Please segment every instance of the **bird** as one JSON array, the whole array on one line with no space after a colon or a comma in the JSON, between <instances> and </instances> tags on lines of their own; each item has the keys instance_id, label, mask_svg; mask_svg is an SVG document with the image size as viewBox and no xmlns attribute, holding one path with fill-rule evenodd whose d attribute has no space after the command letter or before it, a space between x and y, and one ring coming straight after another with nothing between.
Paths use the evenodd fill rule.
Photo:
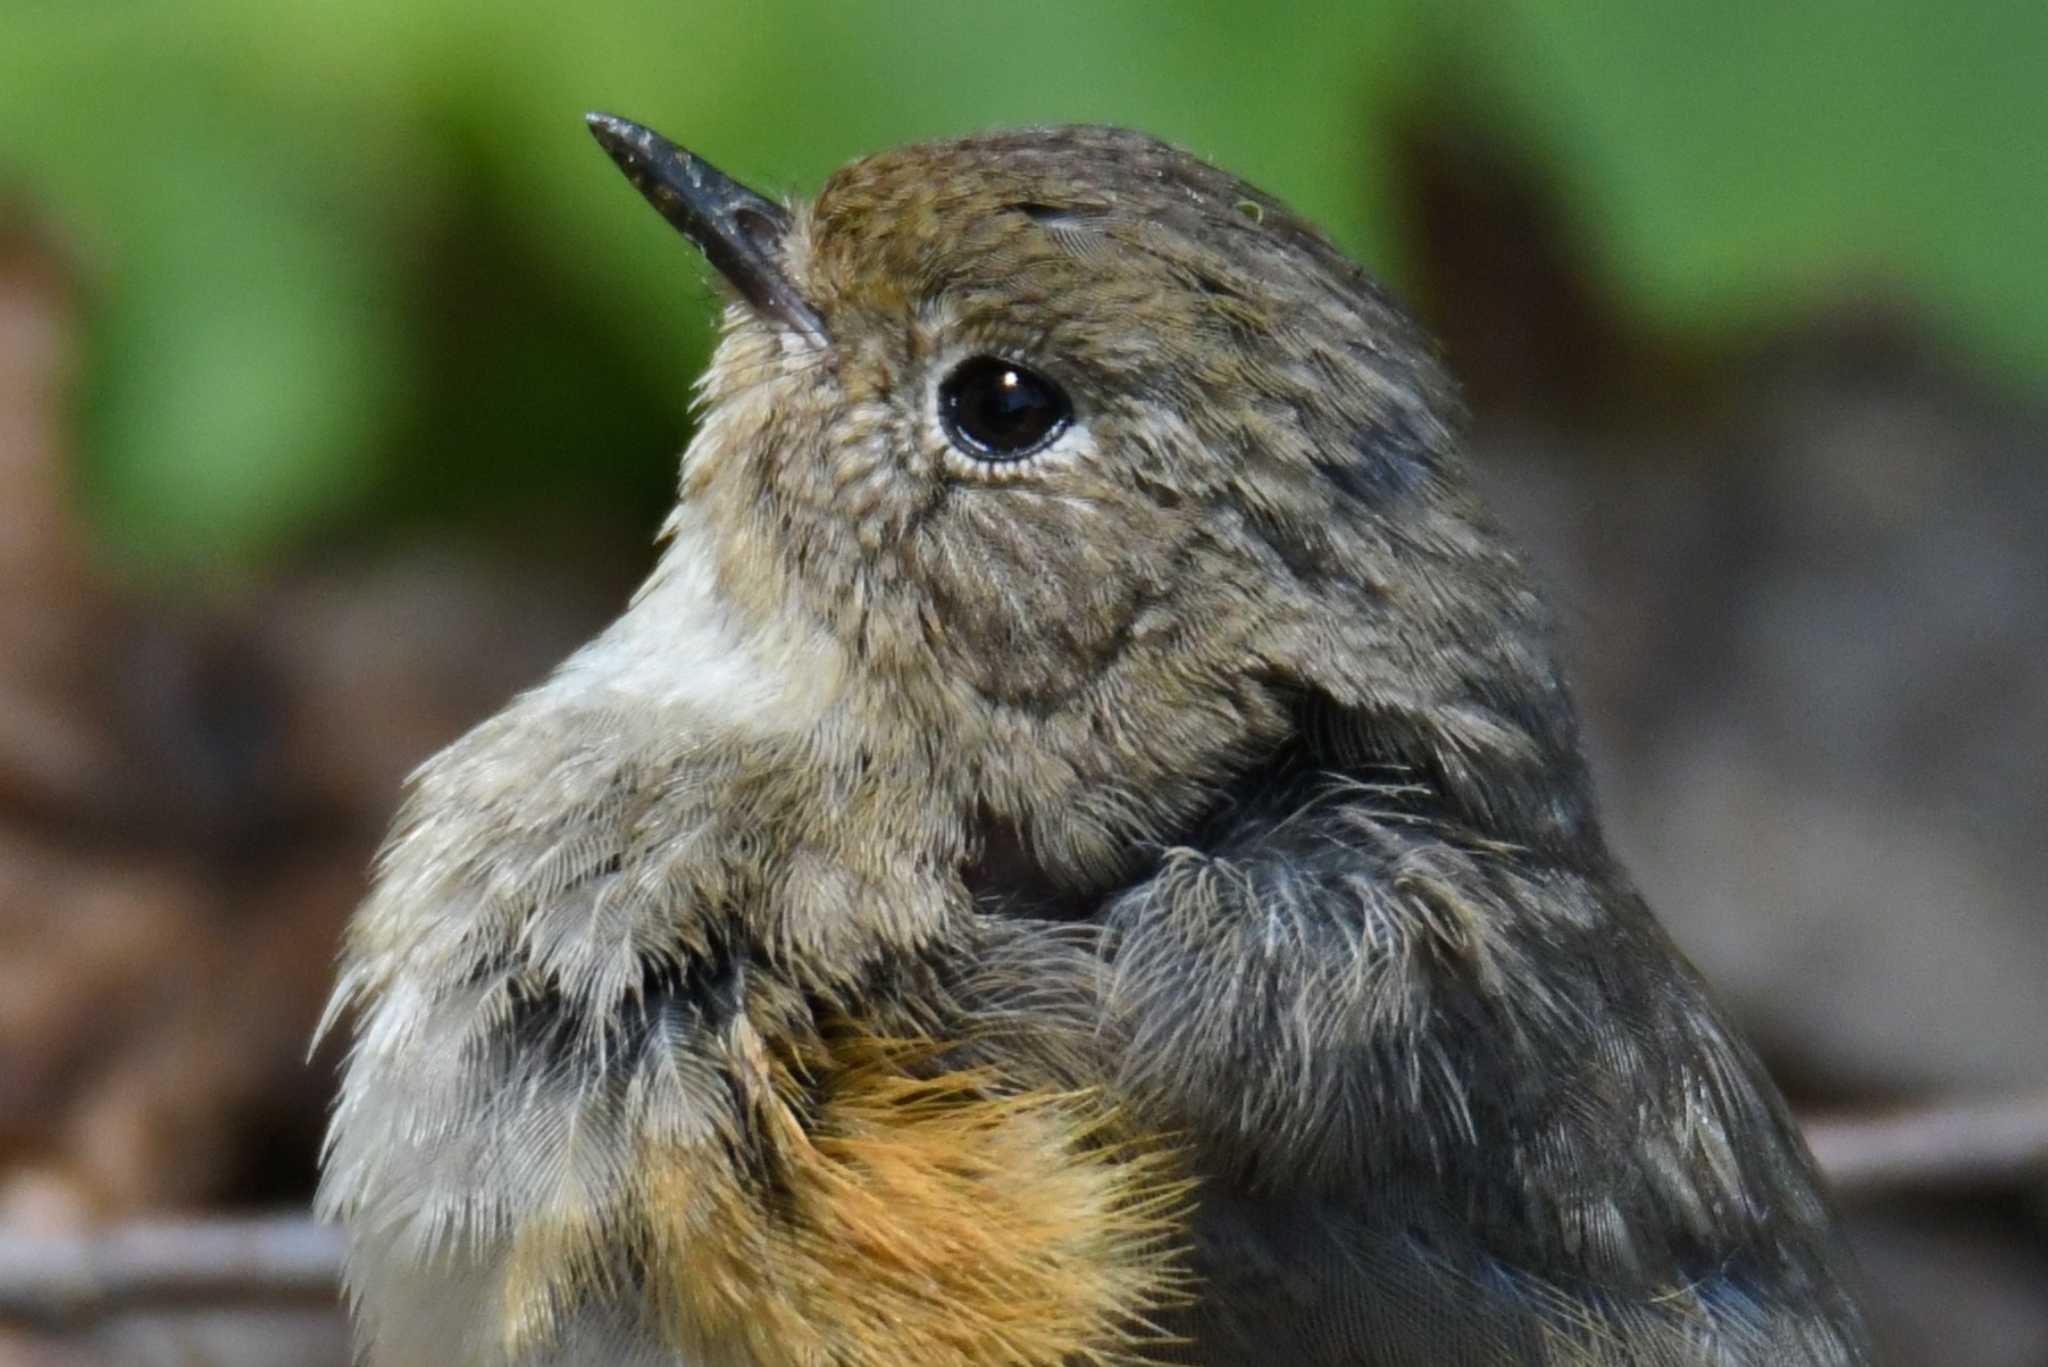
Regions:
<instances>
[{"instance_id":1,"label":"bird","mask_svg":"<svg viewBox=\"0 0 2048 1367\"><path fill-rule=\"evenodd\" d=\"M634 121L593 113L588 127L631 184L709 260L727 294L656 567L609 628L415 774L346 941L325 1029L349 1032L317 1205L343 1228L359 1349L372 1367L836 1367L1096 1363L1831 1367L1873 1360L1852 1258L1785 1101L1607 847L1545 596L1472 487L1457 391L1428 339L1384 288L1286 204L1165 141L1109 126L1002 129L879 152L833 173L813 200L771 201Z\"/></svg>"}]
</instances>

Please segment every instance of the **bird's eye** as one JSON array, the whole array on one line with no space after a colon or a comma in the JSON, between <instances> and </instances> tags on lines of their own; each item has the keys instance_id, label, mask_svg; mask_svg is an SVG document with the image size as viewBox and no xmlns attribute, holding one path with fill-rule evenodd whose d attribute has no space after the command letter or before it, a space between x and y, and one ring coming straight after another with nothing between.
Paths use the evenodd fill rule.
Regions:
<instances>
[{"instance_id":1,"label":"bird's eye","mask_svg":"<svg viewBox=\"0 0 2048 1367\"><path fill-rule=\"evenodd\" d=\"M962 362L945 377L938 390L939 417L947 437L963 452L979 460L995 462L1017 461L1045 447L1065 429L1072 417L1072 406L1065 393L1049 379L1019 364L990 356L976 356Z\"/></svg>"}]
</instances>

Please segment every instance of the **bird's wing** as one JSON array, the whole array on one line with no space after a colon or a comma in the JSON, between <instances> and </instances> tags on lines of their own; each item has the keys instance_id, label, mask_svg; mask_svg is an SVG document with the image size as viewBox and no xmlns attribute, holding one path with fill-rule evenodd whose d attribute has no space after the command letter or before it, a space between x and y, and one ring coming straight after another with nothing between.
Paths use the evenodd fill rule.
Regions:
<instances>
[{"instance_id":1,"label":"bird's wing","mask_svg":"<svg viewBox=\"0 0 2048 1367\"><path fill-rule=\"evenodd\" d=\"M1202 848L1170 851L1156 876L1111 900L1101 915L1112 949L1105 1029L1117 1038L1116 1088L1162 1129L1186 1135L1205 1184L1196 1263L1203 1291L1189 1315L1191 1363L1532 1363L1676 1366L1863 1363L1869 1351L1809 1159L1758 1062L1725 1027L1699 981L1604 856L1579 864L1457 838L1362 786L1326 786L1281 811L1242 810Z\"/></svg>"}]
</instances>

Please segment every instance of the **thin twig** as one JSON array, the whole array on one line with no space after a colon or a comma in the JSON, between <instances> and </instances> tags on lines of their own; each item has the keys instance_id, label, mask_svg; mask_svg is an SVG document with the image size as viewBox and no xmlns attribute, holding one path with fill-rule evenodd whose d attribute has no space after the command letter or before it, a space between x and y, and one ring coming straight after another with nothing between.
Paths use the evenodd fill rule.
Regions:
<instances>
[{"instance_id":1,"label":"thin twig","mask_svg":"<svg viewBox=\"0 0 2048 1367\"><path fill-rule=\"evenodd\" d=\"M97 1230L44 1234L0 1231L0 1319L81 1320L140 1304L331 1300L339 1284L342 1248L338 1231L301 1216L133 1223ZM1888 1114L1808 1118L1803 1127L1816 1157L1836 1191L1853 1199L1901 1191L1948 1191L1986 1188L2048 1177L2048 1096L1985 1102L1934 1104Z\"/></svg>"},{"instance_id":2,"label":"thin twig","mask_svg":"<svg viewBox=\"0 0 2048 1367\"><path fill-rule=\"evenodd\" d=\"M1950 1191L1988 1188L2048 1178L2048 1095L1976 1102L1932 1104L1880 1115L1809 1117L1803 1126L1810 1147L1834 1189L1844 1196L1859 1197L1903 1191Z\"/></svg>"},{"instance_id":3,"label":"thin twig","mask_svg":"<svg viewBox=\"0 0 2048 1367\"><path fill-rule=\"evenodd\" d=\"M137 1303L191 1302L218 1303L254 1300L333 1299L339 1282L342 1248L338 1231L304 1217L132 1223L102 1229L50 1234L26 1234L0 1230L0 1317L59 1320L88 1318Z\"/></svg>"}]
</instances>

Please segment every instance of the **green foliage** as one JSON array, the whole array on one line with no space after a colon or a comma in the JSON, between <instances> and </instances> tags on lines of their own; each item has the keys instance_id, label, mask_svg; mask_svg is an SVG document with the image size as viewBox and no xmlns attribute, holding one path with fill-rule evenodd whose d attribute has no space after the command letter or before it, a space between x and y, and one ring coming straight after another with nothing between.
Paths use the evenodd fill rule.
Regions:
<instances>
[{"instance_id":1,"label":"green foliage","mask_svg":"<svg viewBox=\"0 0 2048 1367\"><path fill-rule=\"evenodd\" d=\"M657 125L763 189L806 190L843 160L893 142L1002 123L1101 120L1147 127L1244 173L1329 226L1348 247L1386 266L1392 234L1385 133L1396 113L1448 97L1473 105L1557 170L1626 295L1653 318L1693 327L1763 321L1844 288L1894 282L1987 359L2023 374L2048 375L2048 175L2043 175L2048 6L2018 5L1572 3L1518 0L1491 6L1173 3L1127 0L987 6L944 1L725 3L643 0L546 7L463 0L133 0L120 4L11 0L0 16L0 184L75 244L91 299L91 362L83 404L94 503L115 541L147 564L249 560L340 522L589 495L642 503L667 477L707 338L712 295L686 248L627 189L578 126L584 108L604 107Z\"/></svg>"},{"instance_id":2,"label":"green foliage","mask_svg":"<svg viewBox=\"0 0 2048 1367\"><path fill-rule=\"evenodd\" d=\"M1737 0L1589 5L1571 0L1527 0L1502 8L1502 22L1475 28L1473 61L1502 92L1505 116L1541 141L1577 190L1579 214L1605 244L1611 266L1640 305L1670 321L1765 321L1855 286L1909 292L1990 362L2040 378L2048 372L2048 5L1991 0L1938 6L1902 0Z\"/></svg>"}]
</instances>

